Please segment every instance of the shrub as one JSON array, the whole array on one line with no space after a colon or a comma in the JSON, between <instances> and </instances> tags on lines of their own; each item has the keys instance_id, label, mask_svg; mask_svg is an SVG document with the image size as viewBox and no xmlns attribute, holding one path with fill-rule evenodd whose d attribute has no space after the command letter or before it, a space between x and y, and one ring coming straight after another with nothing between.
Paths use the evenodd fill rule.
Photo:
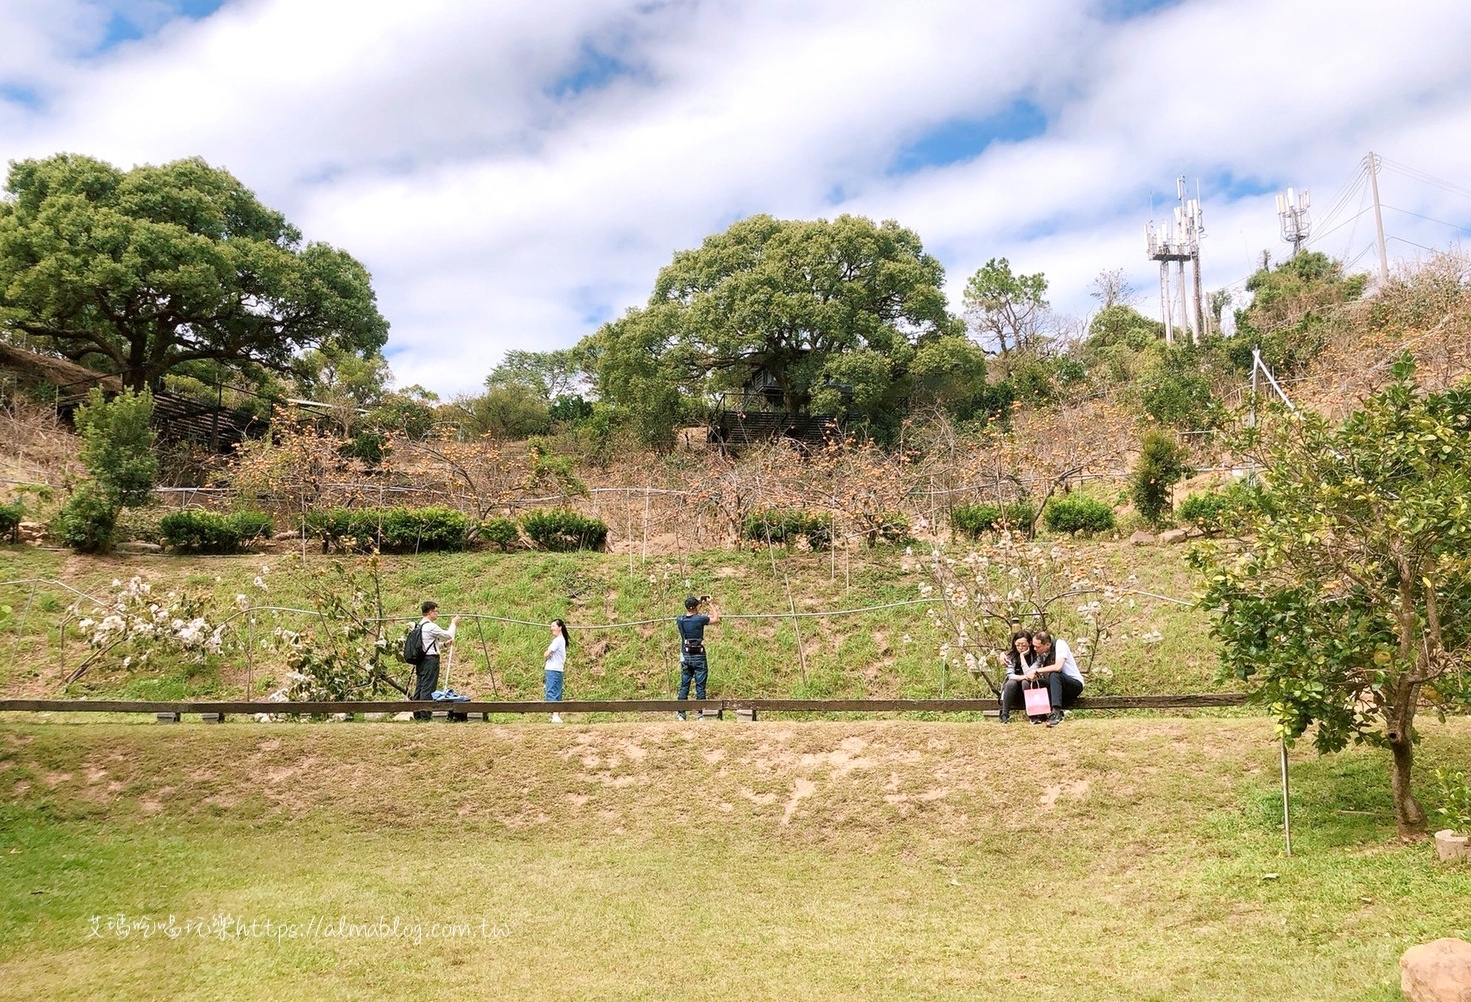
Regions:
<instances>
[{"instance_id":1,"label":"shrub","mask_svg":"<svg viewBox=\"0 0 1471 1002\"><path fill-rule=\"evenodd\" d=\"M748 514L744 525L744 536L751 541L789 546L805 533L808 522L808 515L800 510L790 509L771 509Z\"/></svg>"},{"instance_id":2,"label":"shrub","mask_svg":"<svg viewBox=\"0 0 1471 1002\"><path fill-rule=\"evenodd\" d=\"M1000 506L984 503L956 506L951 517L952 527L976 539L987 532L1009 528L1015 530L1029 530L1035 515L1035 507L1030 500L1023 499Z\"/></svg>"},{"instance_id":3,"label":"shrub","mask_svg":"<svg viewBox=\"0 0 1471 1002\"><path fill-rule=\"evenodd\" d=\"M24 508L21 502L17 501L9 504L0 504L0 539L8 538L12 542L19 542L19 526L24 513Z\"/></svg>"},{"instance_id":4,"label":"shrub","mask_svg":"<svg viewBox=\"0 0 1471 1002\"><path fill-rule=\"evenodd\" d=\"M139 541L162 545L164 541L160 525L161 515L160 510L153 508L140 508L138 509L123 509L117 514L115 526L115 538L119 541Z\"/></svg>"},{"instance_id":5,"label":"shrub","mask_svg":"<svg viewBox=\"0 0 1471 1002\"><path fill-rule=\"evenodd\" d=\"M868 545L873 546L879 543L890 545L905 545L912 541L910 520L905 513L897 511L889 511L881 513L872 523L867 535Z\"/></svg>"},{"instance_id":6,"label":"shrub","mask_svg":"<svg viewBox=\"0 0 1471 1002\"><path fill-rule=\"evenodd\" d=\"M1056 532L1088 533L1108 531L1115 527L1114 511L1105 503L1080 495L1072 495L1060 498L1047 505L1043 514L1044 521L1049 530Z\"/></svg>"},{"instance_id":7,"label":"shrub","mask_svg":"<svg viewBox=\"0 0 1471 1002\"><path fill-rule=\"evenodd\" d=\"M812 550L821 550L831 546L833 535L833 521L831 515L810 513L795 509L771 509L750 514L745 520L743 533L746 539L770 545L778 544L789 547L800 538L805 538Z\"/></svg>"},{"instance_id":8,"label":"shrub","mask_svg":"<svg viewBox=\"0 0 1471 1002\"><path fill-rule=\"evenodd\" d=\"M545 550L564 551L602 548L609 530L605 523L595 518L585 517L569 509L552 509L529 512L522 520L522 527L535 545Z\"/></svg>"},{"instance_id":9,"label":"shrub","mask_svg":"<svg viewBox=\"0 0 1471 1002\"><path fill-rule=\"evenodd\" d=\"M255 539L272 534L274 529L271 519L262 513L249 511L230 514L224 514L195 509L186 509L165 515L159 522L159 528L165 543L181 551L200 553L225 554L238 552Z\"/></svg>"},{"instance_id":10,"label":"shrub","mask_svg":"<svg viewBox=\"0 0 1471 1002\"><path fill-rule=\"evenodd\" d=\"M1148 434L1143 439L1139 459L1130 479L1130 497L1137 511L1152 524L1158 525L1163 515L1171 506L1171 488L1188 472L1183 451L1171 436L1156 431Z\"/></svg>"},{"instance_id":11,"label":"shrub","mask_svg":"<svg viewBox=\"0 0 1471 1002\"><path fill-rule=\"evenodd\" d=\"M388 509L333 509L309 512L304 520L305 532L321 538L324 550L367 551L376 548L384 552L415 552L435 550L458 551L466 547L475 524L471 518L453 509L438 507L415 509L396 507Z\"/></svg>"},{"instance_id":12,"label":"shrub","mask_svg":"<svg viewBox=\"0 0 1471 1002\"><path fill-rule=\"evenodd\" d=\"M1001 519L1002 513L1000 508L994 505L981 503L956 506L951 514L951 524L954 529L975 539L996 528Z\"/></svg>"},{"instance_id":13,"label":"shrub","mask_svg":"<svg viewBox=\"0 0 1471 1002\"><path fill-rule=\"evenodd\" d=\"M80 458L89 471L110 496L115 506L138 507L149 503L158 471L158 461L152 450L155 436L150 426L153 404L152 394L146 389L139 394L125 389L111 401L105 400L100 389L93 387L86 403L78 407L75 416L76 427L83 440Z\"/></svg>"},{"instance_id":14,"label":"shrub","mask_svg":"<svg viewBox=\"0 0 1471 1002\"><path fill-rule=\"evenodd\" d=\"M1029 500L1023 499L1007 504L1002 508L1001 517L1002 524L1014 528L1030 528L1036 516L1036 506Z\"/></svg>"},{"instance_id":15,"label":"shrub","mask_svg":"<svg viewBox=\"0 0 1471 1002\"><path fill-rule=\"evenodd\" d=\"M474 521L457 510L443 507L429 507L420 509L395 508L382 512L381 527L378 538L379 548L385 552L458 551L467 547Z\"/></svg>"},{"instance_id":16,"label":"shrub","mask_svg":"<svg viewBox=\"0 0 1471 1002\"><path fill-rule=\"evenodd\" d=\"M509 550L513 548L519 543L520 539L517 523L511 518L496 517L481 522L478 531L479 538L487 543L495 545L504 550Z\"/></svg>"},{"instance_id":17,"label":"shrub","mask_svg":"<svg viewBox=\"0 0 1471 1002\"><path fill-rule=\"evenodd\" d=\"M347 509L338 508L325 510L314 510L307 513L303 520L303 534L320 538L322 542L323 552L342 548L352 540L356 512ZM372 537L376 540L376 526Z\"/></svg>"},{"instance_id":18,"label":"shrub","mask_svg":"<svg viewBox=\"0 0 1471 1002\"><path fill-rule=\"evenodd\" d=\"M117 511L112 499L105 490L94 482L84 482L59 511L52 524L52 532L68 546L81 553L105 553L113 548Z\"/></svg>"},{"instance_id":19,"label":"shrub","mask_svg":"<svg viewBox=\"0 0 1471 1002\"><path fill-rule=\"evenodd\" d=\"M1238 523L1240 515L1256 509L1259 505L1260 495L1258 490L1244 483L1235 483L1220 491L1214 490L1190 494L1178 507L1177 513L1182 521L1197 528L1206 535L1212 535L1229 529Z\"/></svg>"},{"instance_id":20,"label":"shrub","mask_svg":"<svg viewBox=\"0 0 1471 1002\"><path fill-rule=\"evenodd\" d=\"M832 546L834 525L832 516L827 514L808 515L802 533L806 539L810 549L815 551L828 549Z\"/></svg>"},{"instance_id":21,"label":"shrub","mask_svg":"<svg viewBox=\"0 0 1471 1002\"><path fill-rule=\"evenodd\" d=\"M1224 526L1230 503L1224 492L1208 491L1201 493L1193 493L1186 497L1178 507L1177 514L1181 521L1196 528L1207 535L1219 532Z\"/></svg>"},{"instance_id":22,"label":"shrub","mask_svg":"<svg viewBox=\"0 0 1471 1002\"><path fill-rule=\"evenodd\" d=\"M1440 767L1436 771L1436 778L1442 805L1436 808L1436 812L1449 829L1461 835L1471 834L1471 787L1463 772Z\"/></svg>"}]
</instances>

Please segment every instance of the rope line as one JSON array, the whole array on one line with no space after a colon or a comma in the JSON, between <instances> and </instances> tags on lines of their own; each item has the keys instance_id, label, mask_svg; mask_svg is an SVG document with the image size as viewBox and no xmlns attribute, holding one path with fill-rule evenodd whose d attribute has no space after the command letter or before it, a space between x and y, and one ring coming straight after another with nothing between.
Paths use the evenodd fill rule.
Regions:
<instances>
[{"instance_id":1,"label":"rope line","mask_svg":"<svg viewBox=\"0 0 1471 1002\"><path fill-rule=\"evenodd\" d=\"M864 614L891 609L935 604L940 598L919 598L852 608L801 612L757 613L735 613L721 616L721 621L746 621L826 618ZM282 612L315 617L321 615L319 610L276 605L252 605L244 609L238 609L217 623L217 627L225 626L242 617L261 612ZM595 624L569 625L568 629L589 632L665 624L672 622L673 616L661 616L656 618ZM54 579L27 578L0 582L0 587L47 584L62 588L103 608L111 608L110 604ZM449 614L458 618L540 628L548 626L547 621L529 620L483 613L467 612ZM1135 594L1184 606L1192 606L1196 603L1139 589L1114 588L1119 594ZM378 617L337 617L365 623L411 622L414 617L401 615ZM1082 589L1067 594L1089 594L1102 589Z\"/></svg>"}]
</instances>

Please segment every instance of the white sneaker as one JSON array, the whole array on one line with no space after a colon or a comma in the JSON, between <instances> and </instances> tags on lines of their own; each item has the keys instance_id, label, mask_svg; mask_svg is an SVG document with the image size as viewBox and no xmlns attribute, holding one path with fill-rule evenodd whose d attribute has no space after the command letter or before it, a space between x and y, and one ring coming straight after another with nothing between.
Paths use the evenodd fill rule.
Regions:
<instances>
[{"instance_id":1,"label":"white sneaker","mask_svg":"<svg viewBox=\"0 0 1471 1002\"><path fill-rule=\"evenodd\" d=\"M564 722L558 713L552 713L551 716L551 722L560 724Z\"/></svg>"}]
</instances>

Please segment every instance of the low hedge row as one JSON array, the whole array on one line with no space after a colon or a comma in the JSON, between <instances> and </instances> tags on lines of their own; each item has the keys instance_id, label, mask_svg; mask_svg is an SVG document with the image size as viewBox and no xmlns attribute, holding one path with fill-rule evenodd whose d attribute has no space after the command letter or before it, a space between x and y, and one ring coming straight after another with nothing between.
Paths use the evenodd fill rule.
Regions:
<instances>
[{"instance_id":1,"label":"low hedge row","mask_svg":"<svg viewBox=\"0 0 1471 1002\"><path fill-rule=\"evenodd\" d=\"M164 515L159 521L159 532L164 543L182 551L198 553L226 554L239 552L255 539L268 538L274 534L274 524L269 516L261 512L247 511L224 514L197 509L185 509Z\"/></svg>"},{"instance_id":2,"label":"low hedge row","mask_svg":"<svg viewBox=\"0 0 1471 1002\"><path fill-rule=\"evenodd\" d=\"M304 519L304 532L321 539L324 551L364 552L376 549L383 552L457 551L467 549L476 521L456 510L442 507L413 508L395 507L353 509L339 508L309 512Z\"/></svg>"},{"instance_id":3,"label":"low hedge row","mask_svg":"<svg viewBox=\"0 0 1471 1002\"><path fill-rule=\"evenodd\" d=\"M601 550L604 546L610 528L599 519L583 516L570 509L535 510L522 517L521 525L529 539L539 548L554 551Z\"/></svg>"},{"instance_id":4,"label":"low hedge row","mask_svg":"<svg viewBox=\"0 0 1471 1002\"><path fill-rule=\"evenodd\" d=\"M1078 494L1074 494L1055 499L1044 508L1043 520L1049 530L1055 532L1092 533L1109 531L1115 528L1116 522L1113 510L1107 503Z\"/></svg>"},{"instance_id":5,"label":"low hedge row","mask_svg":"<svg viewBox=\"0 0 1471 1002\"><path fill-rule=\"evenodd\" d=\"M958 531L975 538L992 531L1007 527L1014 529L1029 529L1035 516L1035 507L1029 500L1020 500L1001 506L984 503L957 506L951 513L951 524Z\"/></svg>"},{"instance_id":6,"label":"low hedge row","mask_svg":"<svg viewBox=\"0 0 1471 1002\"><path fill-rule=\"evenodd\" d=\"M830 515L810 513L794 509L770 509L749 514L744 522L743 533L748 540L769 545L781 545L789 547L804 537L812 550L825 549L831 545L833 536L833 520Z\"/></svg>"},{"instance_id":7,"label":"low hedge row","mask_svg":"<svg viewBox=\"0 0 1471 1002\"><path fill-rule=\"evenodd\" d=\"M479 522L456 510L436 507L414 509L400 508L333 509L308 513L305 520L305 533L321 539L324 551L366 551L376 548L381 552L462 551L477 540L509 551L520 545L522 531L534 547L553 552L603 548L610 528L603 522L568 509L537 510L527 513L519 522L502 516Z\"/></svg>"}]
</instances>

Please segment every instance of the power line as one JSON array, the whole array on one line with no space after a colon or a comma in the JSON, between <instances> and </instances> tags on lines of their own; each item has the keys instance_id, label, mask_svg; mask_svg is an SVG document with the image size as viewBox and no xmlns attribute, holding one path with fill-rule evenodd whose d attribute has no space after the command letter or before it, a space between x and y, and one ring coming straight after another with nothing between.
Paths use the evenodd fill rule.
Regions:
<instances>
[{"instance_id":1,"label":"power line","mask_svg":"<svg viewBox=\"0 0 1471 1002\"><path fill-rule=\"evenodd\" d=\"M1471 190L1462 186L1430 174L1422 170L1380 157L1380 163L1397 173L1410 178L1467 198L1471 198Z\"/></svg>"},{"instance_id":2,"label":"power line","mask_svg":"<svg viewBox=\"0 0 1471 1002\"><path fill-rule=\"evenodd\" d=\"M1391 205L1387 203L1383 203L1383 207L1428 221L1434 222L1455 229L1460 232L1471 232L1471 228L1404 209Z\"/></svg>"}]
</instances>

